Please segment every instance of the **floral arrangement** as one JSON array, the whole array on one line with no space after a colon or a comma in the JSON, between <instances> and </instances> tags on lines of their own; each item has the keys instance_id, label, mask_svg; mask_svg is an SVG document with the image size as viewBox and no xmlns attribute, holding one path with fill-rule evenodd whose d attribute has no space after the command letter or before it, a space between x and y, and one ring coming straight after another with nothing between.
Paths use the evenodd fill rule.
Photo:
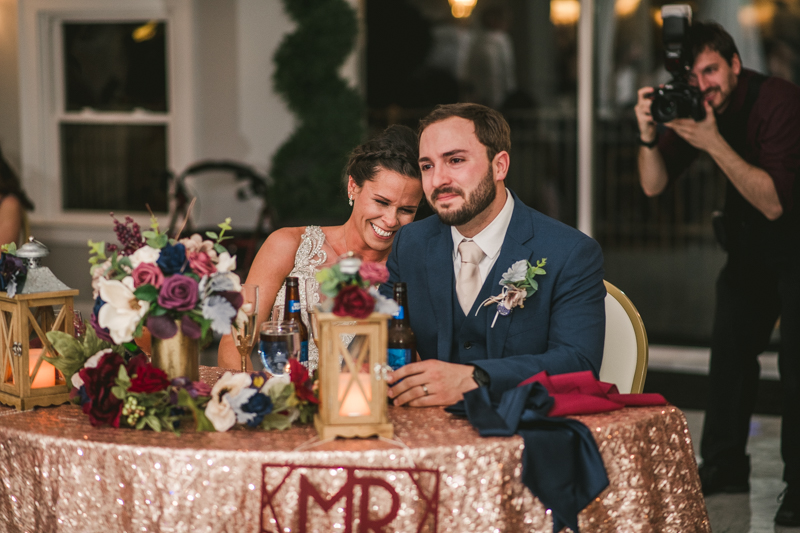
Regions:
<instances>
[{"instance_id":1,"label":"floral arrangement","mask_svg":"<svg viewBox=\"0 0 800 533\"><path fill-rule=\"evenodd\" d=\"M205 233L211 240L205 240L198 234L179 240L171 239L160 231L157 219L151 216L151 230L143 232L138 224L128 216L122 224L111 213L119 245L89 241L93 296L96 300L90 322L100 339L117 344L127 343L140 336L145 325L155 338L164 339L172 338L180 328L183 334L193 339L207 339L210 331L223 335L230 332L230 326L236 320L242 306L241 285L239 277L234 273L236 261L221 244L226 239L225 232L231 230L229 218L219 225L222 231Z\"/></svg>"},{"instance_id":2,"label":"floral arrangement","mask_svg":"<svg viewBox=\"0 0 800 533\"><path fill-rule=\"evenodd\" d=\"M15 242L0 246L0 290L5 290L9 298L14 298L18 288L23 284L27 274L27 264L21 259L16 256L17 247Z\"/></svg>"},{"instance_id":3,"label":"floral arrangement","mask_svg":"<svg viewBox=\"0 0 800 533\"><path fill-rule=\"evenodd\" d=\"M548 259L542 257L534 267L528 260L521 260L514 263L502 276L500 284L503 288L500 294L486 299L482 304L481 308L497 302L497 310L491 326L493 328L499 315L505 316L509 314L514 307L524 308L524 301L535 293L538 289L538 282L533 278L537 275L546 275L544 268Z\"/></svg>"},{"instance_id":4,"label":"floral arrangement","mask_svg":"<svg viewBox=\"0 0 800 533\"><path fill-rule=\"evenodd\" d=\"M63 332L48 332L47 337L61 356L56 358L44 356L46 360L56 366L73 385L71 397L89 417L91 425L174 431L185 428L201 431L226 431L238 423L265 429L286 429L297 420L309 423L318 403L316 383L300 363L291 360L291 374L268 378L265 372L249 374L224 374L213 388L202 382L189 380L183 377L170 380L163 371L152 366L143 354L128 356L124 349L99 338L92 328L87 328L85 336L81 341Z\"/></svg>"},{"instance_id":5,"label":"floral arrangement","mask_svg":"<svg viewBox=\"0 0 800 533\"><path fill-rule=\"evenodd\" d=\"M389 272L384 264L364 261L352 254L343 258L336 264L329 268L323 269L316 274L316 278L320 285L320 293L328 298L322 304L324 311L333 313L338 316L350 316L357 319L367 318L373 311L393 315L397 313L398 307L394 300L388 299L379 294L377 287L382 283L386 283L389 278Z\"/></svg>"}]
</instances>

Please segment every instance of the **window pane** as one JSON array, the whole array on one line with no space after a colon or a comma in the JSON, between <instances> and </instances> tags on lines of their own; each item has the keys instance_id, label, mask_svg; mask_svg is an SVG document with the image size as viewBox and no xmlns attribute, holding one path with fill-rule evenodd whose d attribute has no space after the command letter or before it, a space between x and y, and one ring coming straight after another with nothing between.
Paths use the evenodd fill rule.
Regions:
<instances>
[{"instance_id":1,"label":"window pane","mask_svg":"<svg viewBox=\"0 0 800 533\"><path fill-rule=\"evenodd\" d=\"M165 51L166 23L141 21L134 23L63 23L65 79L65 107L67 111L78 111L86 107L104 111L130 111L137 108L164 112L168 111Z\"/></svg>"},{"instance_id":2,"label":"window pane","mask_svg":"<svg viewBox=\"0 0 800 533\"><path fill-rule=\"evenodd\" d=\"M576 181L577 177L576 126L577 81L576 72L576 35L577 11L555 16L548 1L513 0L479 1L469 17L455 18L448 3L425 0L366 0L367 36L367 97L371 132L376 133L392 123L402 123L416 130L419 120L436 105L457 102L478 102L500 110L511 124L511 164L506 183L525 203L569 224L576 223ZM424 203L417 219L430 213L430 208Z\"/></svg>"},{"instance_id":3,"label":"window pane","mask_svg":"<svg viewBox=\"0 0 800 533\"><path fill-rule=\"evenodd\" d=\"M166 142L166 125L105 125L61 124L61 133L63 200L65 209L119 210L144 211L148 202L153 211L167 211L167 194L166 173L167 165Z\"/></svg>"}]
</instances>

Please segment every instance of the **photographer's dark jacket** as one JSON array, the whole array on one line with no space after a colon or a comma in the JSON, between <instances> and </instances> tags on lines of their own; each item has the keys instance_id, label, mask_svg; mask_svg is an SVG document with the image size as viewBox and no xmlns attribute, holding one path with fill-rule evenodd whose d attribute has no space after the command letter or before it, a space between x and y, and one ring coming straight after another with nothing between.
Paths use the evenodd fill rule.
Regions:
<instances>
[{"instance_id":1,"label":"photographer's dark jacket","mask_svg":"<svg viewBox=\"0 0 800 533\"><path fill-rule=\"evenodd\" d=\"M767 172L774 182L784 213L778 220L771 222L742 196L728 180L725 210L728 241L735 246L743 237L751 243L753 239L772 250L800 250L800 87L782 79L760 75L744 68L739 76L737 87L731 95L731 103L716 119L720 133L736 152L749 163ZM700 152L667 127L657 145L665 162L670 181L681 175Z\"/></svg>"}]
</instances>

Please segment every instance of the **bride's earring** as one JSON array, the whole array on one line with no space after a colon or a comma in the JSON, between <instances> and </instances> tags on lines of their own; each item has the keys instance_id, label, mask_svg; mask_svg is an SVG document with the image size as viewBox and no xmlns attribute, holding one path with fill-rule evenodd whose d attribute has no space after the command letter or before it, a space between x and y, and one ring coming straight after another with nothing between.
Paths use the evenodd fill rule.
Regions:
<instances>
[{"instance_id":1,"label":"bride's earring","mask_svg":"<svg viewBox=\"0 0 800 533\"><path fill-rule=\"evenodd\" d=\"M354 199L352 193L349 197L349 206L352 207L353 207L354 203Z\"/></svg>"}]
</instances>

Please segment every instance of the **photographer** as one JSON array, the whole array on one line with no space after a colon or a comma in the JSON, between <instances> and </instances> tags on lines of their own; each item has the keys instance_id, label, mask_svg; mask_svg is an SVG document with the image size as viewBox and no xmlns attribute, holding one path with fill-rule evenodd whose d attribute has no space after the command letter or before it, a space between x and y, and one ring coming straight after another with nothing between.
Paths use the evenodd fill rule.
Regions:
<instances>
[{"instance_id":1,"label":"photographer","mask_svg":"<svg viewBox=\"0 0 800 533\"><path fill-rule=\"evenodd\" d=\"M800 223L800 88L784 80L760 75L742 67L740 56L730 35L716 23L698 23L687 27L682 46L686 59L685 82L697 88L705 111L703 119L675 118L658 127L654 119L662 116L663 99L654 105L653 94L658 88L641 88L635 110L640 132L639 171L642 188L648 196L658 195L689 166L701 150L709 154L728 179L723 219L715 220L716 233L729 258L718 279L709 376L709 398L701 444L703 462L700 473L704 494L748 492L750 467L746 449L750 418L754 407L760 368L756 357L767 348L776 320L781 317L779 362L783 410L781 446L787 488L774 522L788 526L800 526Z\"/></svg>"}]
</instances>

